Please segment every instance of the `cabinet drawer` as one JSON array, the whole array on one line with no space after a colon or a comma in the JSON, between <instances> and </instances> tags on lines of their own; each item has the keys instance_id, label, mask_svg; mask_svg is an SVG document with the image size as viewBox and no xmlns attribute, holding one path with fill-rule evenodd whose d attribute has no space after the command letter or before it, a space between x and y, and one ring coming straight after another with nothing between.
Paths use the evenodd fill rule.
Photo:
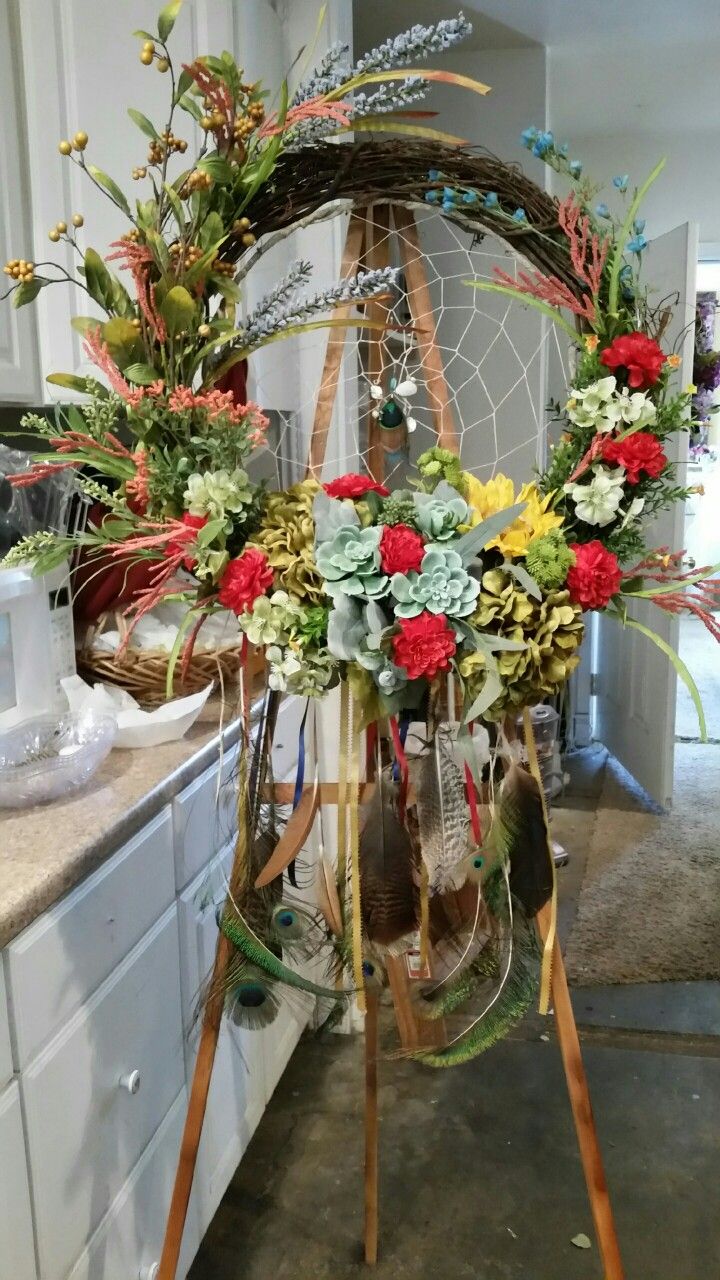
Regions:
<instances>
[{"instance_id":1,"label":"cabinet drawer","mask_svg":"<svg viewBox=\"0 0 720 1280\"><path fill-rule=\"evenodd\" d=\"M198 1160L196 1179L201 1208L203 1230L208 1226L262 1115L266 1096L264 1073L263 1043L266 1033L239 1030L224 1018L219 1037ZM188 1033L186 1044L187 1078L191 1082L200 1029L197 1017L198 994L213 963L217 938L216 907L225 900L225 874L232 860L232 848L228 850L186 889L179 901L181 972L184 1022Z\"/></svg>"},{"instance_id":2,"label":"cabinet drawer","mask_svg":"<svg viewBox=\"0 0 720 1280\"><path fill-rule=\"evenodd\" d=\"M21 1069L92 994L153 925L174 898L171 813L167 806L150 824L54 908L43 915L10 944L7 950L8 982L12 1001Z\"/></svg>"},{"instance_id":3,"label":"cabinet drawer","mask_svg":"<svg viewBox=\"0 0 720 1280\"><path fill-rule=\"evenodd\" d=\"M114 974L26 1070L22 1078L40 1265L42 1280L61 1280L88 1242L184 1084L176 906L172 906ZM139 1087L134 1094L121 1081L135 1071L139 1074Z\"/></svg>"},{"instance_id":4,"label":"cabinet drawer","mask_svg":"<svg viewBox=\"0 0 720 1280\"><path fill-rule=\"evenodd\" d=\"M0 1093L13 1074L13 1068L10 1037L8 1010L3 967L3 957L0 953Z\"/></svg>"},{"instance_id":5,"label":"cabinet drawer","mask_svg":"<svg viewBox=\"0 0 720 1280\"><path fill-rule=\"evenodd\" d=\"M235 747L225 753L221 766L214 766L201 775L173 800L173 818L177 889L182 889L218 854L232 836L236 826L237 780L237 764L239 747Z\"/></svg>"},{"instance_id":6,"label":"cabinet drawer","mask_svg":"<svg viewBox=\"0 0 720 1280\"><path fill-rule=\"evenodd\" d=\"M187 1095L183 1089L88 1245L68 1275L67 1280L138 1280L150 1277L160 1256L187 1106ZM190 1201L176 1280L184 1280L199 1245L201 1233L195 1189Z\"/></svg>"},{"instance_id":7,"label":"cabinet drawer","mask_svg":"<svg viewBox=\"0 0 720 1280\"><path fill-rule=\"evenodd\" d=\"M0 1280L36 1280L36 1273L28 1176L18 1083L12 1083L0 1096Z\"/></svg>"}]
</instances>

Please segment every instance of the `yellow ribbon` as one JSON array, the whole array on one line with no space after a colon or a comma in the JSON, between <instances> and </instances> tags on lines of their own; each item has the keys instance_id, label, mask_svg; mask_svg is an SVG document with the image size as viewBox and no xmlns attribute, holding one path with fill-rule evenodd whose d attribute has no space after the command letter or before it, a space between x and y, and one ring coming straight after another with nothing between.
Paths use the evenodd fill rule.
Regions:
<instances>
[{"instance_id":1,"label":"yellow ribbon","mask_svg":"<svg viewBox=\"0 0 720 1280\"><path fill-rule=\"evenodd\" d=\"M359 851L359 778L361 734L353 732L354 723L359 725L362 708L353 701L351 720L351 738L352 744L350 761L349 804L350 852L352 908L352 941L353 975L357 996L358 1009L362 1013L366 1013L366 1004L364 984Z\"/></svg>"},{"instance_id":2,"label":"yellow ribbon","mask_svg":"<svg viewBox=\"0 0 720 1280\"><path fill-rule=\"evenodd\" d=\"M349 699L349 687L343 680L340 684L339 768L338 773L337 877L340 902L344 908L346 892L347 860L347 801L348 779Z\"/></svg>"},{"instance_id":3,"label":"yellow ribbon","mask_svg":"<svg viewBox=\"0 0 720 1280\"><path fill-rule=\"evenodd\" d=\"M538 786L540 795L547 836L547 848L552 878L552 890L550 904L550 921L543 949L540 985L539 1013L546 1016L549 1012L552 975L552 961L557 929L557 880L553 853L549 830L549 821L542 780L539 765L531 715L529 708L523 708L523 721L525 741L530 771Z\"/></svg>"},{"instance_id":4,"label":"yellow ribbon","mask_svg":"<svg viewBox=\"0 0 720 1280\"><path fill-rule=\"evenodd\" d=\"M429 925L430 921L429 902L429 878L427 868L423 860L421 863L420 894L420 968L425 974L429 963Z\"/></svg>"}]
</instances>

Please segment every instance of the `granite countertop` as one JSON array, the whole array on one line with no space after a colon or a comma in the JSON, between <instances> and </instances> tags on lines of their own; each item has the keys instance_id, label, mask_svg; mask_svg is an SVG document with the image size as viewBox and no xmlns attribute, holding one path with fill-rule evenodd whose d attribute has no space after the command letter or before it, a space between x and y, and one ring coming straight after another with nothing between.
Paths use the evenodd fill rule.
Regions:
<instances>
[{"instance_id":1,"label":"granite countertop","mask_svg":"<svg viewBox=\"0 0 720 1280\"><path fill-rule=\"evenodd\" d=\"M0 950L148 822L175 795L220 757L219 705L210 700L201 717L180 741L146 749L114 750L86 786L66 799L22 810L0 810ZM223 730L221 742L225 750L239 739L239 722L236 718Z\"/></svg>"}]
</instances>

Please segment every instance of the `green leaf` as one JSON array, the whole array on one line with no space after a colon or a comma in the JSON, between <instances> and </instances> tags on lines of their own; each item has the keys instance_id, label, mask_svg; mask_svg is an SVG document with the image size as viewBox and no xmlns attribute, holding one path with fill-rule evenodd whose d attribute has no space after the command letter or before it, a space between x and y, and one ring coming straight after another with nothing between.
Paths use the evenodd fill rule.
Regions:
<instances>
[{"instance_id":1,"label":"green leaf","mask_svg":"<svg viewBox=\"0 0 720 1280\"><path fill-rule=\"evenodd\" d=\"M181 200L173 187L166 182L163 185L163 189L166 195L179 229L181 233L184 233L186 222L186 217Z\"/></svg>"},{"instance_id":2,"label":"green leaf","mask_svg":"<svg viewBox=\"0 0 720 1280\"><path fill-rule=\"evenodd\" d=\"M204 548L210 546L215 539L225 529L225 517L221 517L210 521L197 532L196 538L196 542L199 547Z\"/></svg>"},{"instance_id":3,"label":"green leaf","mask_svg":"<svg viewBox=\"0 0 720 1280\"><path fill-rule=\"evenodd\" d=\"M558 309L549 304L522 292L514 288L490 281L480 280L466 280L461 283L474 288L496 293L513 298L521 304L531 307L550 318L563 329L578 347L582 347L582 341L578 332L565 318Z\"/></svg>"},{"instance_id":4,"label":"green leaf","mask_svg":"<svg viewBox=\"0 0 720 1280\"><path fill-rule=\"evenodd\" d=\"M141 29L137 29L131 34L135 37L154 42L156 38L153 34L145 30Z\"/></svg>"},{"instance_id":5,"label":"green leaf","mask_svg":"<svg viewBox=\"0 0 720 1280\"><path fill-rule=\"evenodd\" d=\"M521 502L494 514L473 528L453 544L453 549L459 553L465 565L469 564L476 555L492 540L496 537L518 517L525 510L527 503Z\"/></svg>"},{"instance_id":6,"label":"green leaf","mask_svg":"<svg viewBox=\"0 0 720 1280\"><path fill-rule=\"evenodd\" d=\"M172 650L169 656L166 678L166 699L170 700L173 696L173 685L175 668L179 657L185 634L194 620L194 611L190 608L180 622Z\"/></svg>"},{"instance_id":7,"label":"green leaf","mask_svg":"<svg viewBox=\"0 0 720 1280\"><path fill-rule=\"evenodd\" d=\"M234 303L238 303L242 297L242 292L240 286L235 282L225 277L213 277L213 289L223 297L227 302Z\"/></svg>"},{"instance_id":8,"label":"green leaf","mask_svg":"<svg viewBox=\"0 0 720 1280\"><path fill-rule=\"evenodd\" d=\"M136 385L147 386L158 380L161 375L153 367L148 364L135 362L126 367L123 372L126 379Z\"/></svg>"},{"instance_id":9,"label":"green leaf","mask_svg":"<svg viewBox=\"0 0 720 1280\"><path fill-rule=\"evenodd\" d=\"M33 301L37 296L46 282L40 279L36 278L31 281L21 283L14 291L12 295L12 304L15 309L19 308Z\"/></svg>"},{"instance_id":10,"label":"green leaf","mask_svg":"<svg viewBox=\"0 0 720 1280\"><path fill-rule=\"evenodd\" d=\"M133 360L134 355L142 343L138 331L126 317L113 317L102 325L102 336L115 363L122 369Z\"/></svg>"},{"instance_id":11,"label":"green leaf","mask_svg":"<svg viewBox=\"0 0 720 1280\"><path fill-rule=\"evenodd\" d=\"M155 127L149 119L141 112L133 108L128 108L127 111L129 116L141 131L144 134L152 140L159 140L159 135Z\"/></svg>"},{"instance_id":12,"label":"green leaf","mask_svg":"<svg viewBox=\"0 0 720 1280\"><path fill-rule=\"evenodd\" d=\"M104 172L94 165L90 164L86 168L96 182L100 184L117 205L121 208L128 218L131 218L131 213L130 206L124 194L118 185Z\"/></svg>"},{"instance_id":13,"label":"green leaf","mask_svg":"<svg viewBox=\"0 0 720 1280\"><path fill-rule=\"evenodd\" d=\"M623 224L616 240L611 265L608 289L608 309L611 314L617 314L620 283L620 276L626 245L630 237L633 223L647 192L665 166L667 160L663 158L655 167L646 180L636 192L630 204Z\"/></svg>"},{"instance_id":14,"label":"green leaf","mask_svg":"<svg viewBox=\"0 0 720 1280\"><path fill-rule=\"evenodd\" d=\"M152 249L157 263L163 273L168 271L170 264L170 257L167 245L163 237L156 230L149 228L146 233L146 238Z\"/></svg>"},{"instance_id":15,"label":"green leaf","mask_svg":"<svg viewBox=\"0 0 720 1280\"><path fill-rule=\"evenodd\" d=\"M670 659L678 675L684 682L692 698L698 717L701 743L707 742L707 730L702 701L696 684L687 666L670 644L662 637L652 630L631 617L626 616L622 624L638 631L649 639ZM609 611L610 616L614 615Z\"/></svg>"},{"instance_id":16,"label":"green leaf","mask_svg":"<svg viewBox=\"0 0 720 1280\"><path fill-rule=\"evenodd\" d=\"M227 160L217 154L213 154L203 157L197 164L198 169L210 175L214 181L224 185L230 182L233 176L233 168Z\"/></svg>"},{"instance_id":17,"label":"green leaf","mask_svg":"<svg viewBox=\"0 0 720 1280\"><path fill-rule=\"evenodd\" d=\"M225 227L221 216L215 211L210 211L201 226L198 233L198 242L203 250L213 247L218 247L226 237Z\"/></svg>"},{"instance_id":18,"label":"green leaf","mask_svg":"<svg viewBox=\"0 0 720 1280\"><path fill-rule=\"evenodd\" d=\"M195 82L193 77L187 69L183 69L178 79L176 88L175 103L178 104L180 100L187 92Z\"/></svg>"},{"instance_id":19,"label":"green leaf","mask_svg":"<svg viewBox=\"0 0 720 1280\"><path fill-rule=\"evenodd\" d=\"M483 715L501 693L503 688L497 665L490 655L486 653L487 674L482 688L475 700L464 712L462 719L466 724Z\"/></svg>"},{"instance_id":20,"label":"green leaf","mask_svg":"<svg viewBox=\"0 0 720 1280\"><path fill-rule=\"evenodd\" d=\"M192 116L195 120L199 122L204 113L200 105L188 91L182 97L178 99L178 104L180 108Z\"/></svg>"},{"instance_id":21,"label":"green leaf","mask_svg":"<svg viewBox=\"0 0 720 1280\"><path fill-rule=\"evenodd\" d=\"M77 375L65 373L52 373L45 378L48 383L84 394L107 398L109 393L105 387L95 379L81 377Z\"/></svg>"},{"instance_id":22,"label":"green leaf","mask_svg":"<svg viewBox=\"0 0 720 1280\"><path fill-rule=\"evenodd\" d=\"M267 181L275 166L282 147L283 139L282 129L287 115L289 96L287 81L284 81L281 87L281 96L277 119L277 123L281 131L272 137L269 143L264 149L251 181L246 187L246 192L240 207L240 213L245 208L262 185ZM248 174L246 169L244 177Z\"/></svg>"},{"instance_id":23,"label":"green leaf","mask_svg":"<svg viewBox=\"0 0 720 1280\"><path fill-rule=\"evenodd\" d=\"M195 313L195 304L188 290L181 285L176 285L167 294L161 305L161 312L170 334L174 335L192 329Z\"/></svg>"},{"instance_id":24,"label":"green leaf","mask_svg":"<svg viewBox=\"0 0 720 1280\"><path fill-rule=\"evenodd\" d=\"M114 293L113 278L100 255L94 249L88 248L85 253L84 262L86 282L88 290L93 299L106 310L110 310L113 304Z\"/></svg>"},{"instance_id":25,"label":"green leaf","mask_svg":"<svg viewBox=\"0 0 720 1280\"><path fill-rule=\"evenodd\" d=\"M85 337L93 333L97 328L101 327L101 322L97 317L85 316L75 316L71 318L71 327L80 334Z\"/></svg>"},{"instance_id":26,"label":"green leaf","mask_svg":"<svg viewBox=\"0 0 720 1280\"><path fill-rule=\"evenodd\" d=\"M166 42L173 29L182 4L182 0L170 0L170 3L166 4L161 11L158 17L158 32L160 39L164 42Z\"/></svg>"}]
</instances>

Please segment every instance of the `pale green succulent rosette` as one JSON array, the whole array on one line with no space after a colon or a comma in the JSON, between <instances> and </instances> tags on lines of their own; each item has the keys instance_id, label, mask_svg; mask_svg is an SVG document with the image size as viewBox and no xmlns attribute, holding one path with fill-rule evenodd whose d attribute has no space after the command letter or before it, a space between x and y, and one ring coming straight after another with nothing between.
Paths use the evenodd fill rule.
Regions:
<instances>
[{"instance_id":1,"label":"pale green succulent rosette","mask_svg":"<svg viewBox=\"0 0 720 1280\"><path fill-rule=\"evenodd\" d=\"M442 497L418 492L414 498L416 511L415 521L419 530L435 542L449 540L455 536L458 526L468 522L470 517L470 510L464 499L458 495L451 497Z\"/></svg>"},{"instance_id":2,"label":"pale green succulent rosette","mask_svg":"<svg viewBox=\"0 0 720 1280\"><path fill-rule=\"evenodd\" d=\"M371 598L383 595L387 589L389 576L382 574L379 546L382 530L379 526L364 528L349 524L340 526L330 540L319 544L316 553L317 568L325 580L325 590L332 598L337 595L364 596Z\"/></svg>"},{"instance_id":3,"label":"pale green succulent rosette","mask_svg":"<svg viewBox=\"0 0 720 1280\"><path fill-rule=\"evenodd\" d=\"M424 555L419 573L394 574L391 580L391 591L397 602L395 609L396 616L403 618L414 617L424 611L453 618L466 617L474 611L481 584L466 571L459 553L449 548L430 544Z\"/></svg>"}]
</instances>

